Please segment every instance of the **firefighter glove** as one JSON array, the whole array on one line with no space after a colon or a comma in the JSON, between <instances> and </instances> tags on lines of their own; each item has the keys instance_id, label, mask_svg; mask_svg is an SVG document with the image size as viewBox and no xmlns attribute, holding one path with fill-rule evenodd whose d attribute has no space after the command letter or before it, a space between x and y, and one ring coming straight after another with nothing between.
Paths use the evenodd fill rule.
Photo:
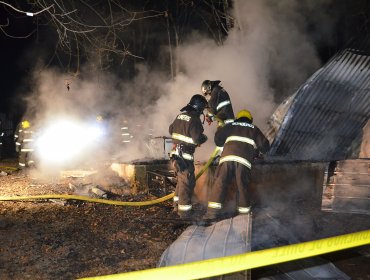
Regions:
<instances>
[{"instance_id":1,"label":"firefighter glove","mask_svg":"<svg viewBox=\"0 0 370 280\"><path fill-rule=\"evenodd\" d=\"M211 124L213 121L213 117L208 115L205 117L206 122L207 120L208 125L212 125Z\"/></svg>"}]
</instances>

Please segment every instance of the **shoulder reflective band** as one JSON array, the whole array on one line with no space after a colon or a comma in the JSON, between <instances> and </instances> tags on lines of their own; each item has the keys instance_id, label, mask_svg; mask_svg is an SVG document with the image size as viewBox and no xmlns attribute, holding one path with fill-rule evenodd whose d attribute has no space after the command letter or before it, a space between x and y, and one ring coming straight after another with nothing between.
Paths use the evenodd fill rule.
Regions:
<instances>
[{"instance_id":1,"label":"shoulder reflective band","mask_svg":"<svg viewBox=\"0 0 370 280\"><path fill-rule=\"evenodd\" d=\"M223 122L226 124L234 122L234 119L227 119Z\"/></svg>"},{"instance_id":2,"label":"shoulder reflective band","mask_svg":"<svg viewBox=\"0 0 370 280\"><path fill-rule=\"evenodd\" d=\"M219 164L223 163L221 162L230 161L234 161L240 163L244 165L250 169L251 169L251 163L247 160L241 157L233 155L227 155L229 156L222 157L220 160Z\"/></svg>"},{"instance_id":3,"label":"shoulder reflective band","mask_svg":"<svg viewBox=\"0 0 370 280\"><path fill-rule=\"evenodd\" d=\"M178 210L183 211L190 211L192 209L192 205L180 205L179 203L178 208Z\"/></svg>"},{"instance_id":4,"label":"shoulder reflective band","mask_svg":"<svg viewBox=\"0 0 370 280\"><path fill-rule=\"evenodd\" d=\"M247 143L251 145L256 149L257 149L257 145L256 145L254 140L250 138L238 136L230 136L226 139L225 143L232 141L237 141Z\"/></svg>"},{"instance_id":5,"label":"shoulder reflective band","mask_svg":"<svg viewBox=\"0 0 370 280\"><path fill-rule=\"evenodd\" d=\"M235 272L291 261L315 256L332 252L365 245L370 244L370 230L363 231L311 241L273 248L249 252L241 254L211 259L164 267L155 268L139 271L110 275L85 278L82 279L111 280L125 280L148 279L154 280L171 279L181 280L186 279L199 279L228 274Z\"/></svg>"},{"instance_id":6,"label":"shoulder reflective band","mask_svg":"<svg viewBox=\"0 0 370 280\"><path fill-rule=\"evenodd\" d=\"M226 101L221 102L217 105L216 109L217 111L221 109L223 107L230 104L231 103L230 100L226 100Z\"/></svg>"},{"instance_id":7,"label":"shoulder reflective band","mask_svg":"<svg viewBox=\"0 0 370 280\"><path fill-rule=\"evenodd\" d=\"M196 145L195 144L192 138L190 137L185 136L180 134L174 133L172 133L172 138L178 140L188 143L192 144Z\"/></svg>"},{"instance_id":8,"label":"shoulder reflective band","mask_svg":"<svg viewBox=\"0 0 370 280\"><path fill-rule=\"evenodd\" d=\"M208 202L208 206L209 208L218 209L222 209L222 204L217 202Z\"/></svg>"}]
</instances>

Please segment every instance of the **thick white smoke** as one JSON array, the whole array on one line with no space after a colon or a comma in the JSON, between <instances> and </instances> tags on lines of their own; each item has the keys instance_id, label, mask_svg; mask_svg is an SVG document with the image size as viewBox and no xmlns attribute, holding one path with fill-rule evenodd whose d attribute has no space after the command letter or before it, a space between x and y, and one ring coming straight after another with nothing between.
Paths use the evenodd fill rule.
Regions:
<instances>
[{"instance_id":1,"label":"thick white smoke","mask_svg":"<svg viewBox=\"0 0 370 280\"><path fill-rule=\"evenodd\" d=\"M94 119L97 114L108 114L112 138L119 137L123 121L127 121L129 127L134 127L144 135L153 128L153 136L169 136L168 127L183 106L187 104L193 94L200 93L200 87L203 80L221 80L221 84L230 95L235 113L242 109L250 110L257 125L262 128L276 107L273 99L278 95L288 96L320 66L314 46L310 40L302 14L302 6L298 0L271 1L265 0L251 0L247 1L235 1L232 13L235 20L235 25L222 45L218 45L213 41L196 34L192 36L176 50L176 59L181 70L171 82L164 73L152 72L143 65L137 65L137 75L131 82L123 82L113 75L98 74L100 75L83 74L76 77L65 75L55 70L36 72L34 83L34 92L29 101L31 111L36 111L38 125L58 116L74 116L80 119ZM127 161L151 156L145 143L125 145L118 144L102 150L110 152L109 157L121 161ZM213 136L216 126L215 122L211 127L205 124L206 133L210 140L197 151L196 158L202 161L207 159L214 147ZM292 92L279 92L271 85L279 83ZM71 88L67 91L67 82Z\"/></svg>"}]
</instances>

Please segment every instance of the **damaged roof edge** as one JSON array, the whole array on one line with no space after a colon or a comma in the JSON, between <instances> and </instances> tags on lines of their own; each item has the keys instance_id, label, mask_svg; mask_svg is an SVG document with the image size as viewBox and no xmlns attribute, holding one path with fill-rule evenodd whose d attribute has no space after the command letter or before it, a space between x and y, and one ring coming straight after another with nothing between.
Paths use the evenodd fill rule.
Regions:
<instances>
[{"instance_id":1,"label":"damaged roof edge","mask_svg":"<svg viewBox=\"0 0 370 280\"><path fill-rule=\"evenodd\" d=\"M368 52L352 48L347 48L337 54L324 66L317 71L291 96L286 99L277 109L269 120L269 128L265 133L272 144L268 157L287 160L328 161L346 159L354 156L361 145L363 134L362 130L369 120L370 106L369 84L370 80L370 59Z\"/></svg>"}]
</instances>

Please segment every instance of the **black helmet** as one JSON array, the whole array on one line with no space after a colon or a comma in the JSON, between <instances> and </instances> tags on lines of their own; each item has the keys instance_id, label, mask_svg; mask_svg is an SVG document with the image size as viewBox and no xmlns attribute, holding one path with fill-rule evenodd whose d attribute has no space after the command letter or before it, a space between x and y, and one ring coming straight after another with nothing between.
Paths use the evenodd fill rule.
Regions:
<instances>
[{"instance_id":1,"label":"black helmet","mask_svg":"<svg viewBox=\"0 0 370 280\"><path fill-rule=\"evenodd\" d=\"M208 104L207 100L203 96L199 94L196 94L192 96L188 104L183 108L180 110L182 111L190 109L190 110L192 109L200 113L202 113L204 109L208 106Z\"/></svg>"},{"instance_id":2,"label":"black helmet","mask_svg":"<svg viewBox=\"0 0 370 280\"><path fill-rule=\"evenodd\" d=\"M212 81L208 80L204 80L201 86L201 90L204 96L208 96L206 95L211 94L212 90L214 86L219 84L221 82L220 80Z\"/></svg>"}]
</instances>

